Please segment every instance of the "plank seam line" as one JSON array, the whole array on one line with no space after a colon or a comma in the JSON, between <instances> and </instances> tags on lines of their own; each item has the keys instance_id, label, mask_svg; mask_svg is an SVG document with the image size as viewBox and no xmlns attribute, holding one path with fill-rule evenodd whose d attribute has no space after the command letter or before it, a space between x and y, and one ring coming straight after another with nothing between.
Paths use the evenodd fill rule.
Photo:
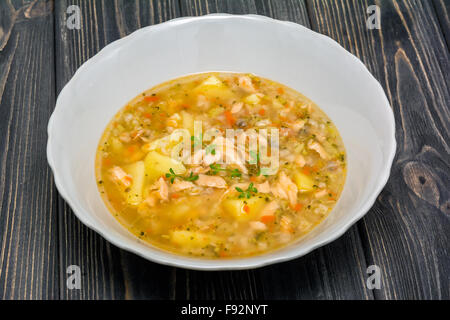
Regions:
<instances>
[{"instance_id":1,"label":"plank seam line","mask_svg":"<svg viewBox=\"0 0 450 320\"><path fill-rule=\"evenodd\" d=\"M54 201L56 213L55 217L57 232L58 241L56 241L56 250L57 258L56 260L58 265L55 266L55 271L58 270L55 281L56 285L56 292L57 300L62 300L61 279L61 268L62 264L61 249L60 243L61 239L60 212L60 208L59 193L54 184L55 191L54 194L54 199L51 200ZM52 23L53 21L53 74L54 82L53 80L54 92L54 102L56 107L56 101L58 93L57 90L57 69L56 34L57 23L56 14L56 2L53 2L53 8L52 12L53 18ZM51 173L52 178L53 180L53 173Z\"/></svg>"},{"instance_id":2,"label":"plank seam line","mask_svg":"<svg viewBox=\"0 0 450 320\"><path fill-rule=\"evenodd\" d=\"M313 30L313 26L312 21L310 7L309 9L310 5L310 1L306 0L304 0L306 13L307 15L309 27L312 31Z\"/></svg>"}]
</instances>

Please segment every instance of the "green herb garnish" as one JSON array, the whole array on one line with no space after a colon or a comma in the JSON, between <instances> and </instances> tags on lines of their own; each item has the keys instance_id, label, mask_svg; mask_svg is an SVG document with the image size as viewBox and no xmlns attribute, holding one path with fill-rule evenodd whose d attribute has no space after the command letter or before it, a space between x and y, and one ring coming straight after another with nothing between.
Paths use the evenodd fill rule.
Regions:
<instances>
[{"instance_id":1,"label":"green herb garnish","mask_svg":"<svg viewBox=\"0 0 450 320\"><path fill-rule=\"evenodd\" d=\"M242 174L241 173L238 169L234 169L230 171L230 176L233 178L237 177L241 177Z\"/></svg>"},{"instance_id":2,"label":"green herb garnish","mask_svg":"<svg viewBox=\"0 0 450 320\"><path fill-rule=\"evenodd\" d=\"M220 170L221 171L227 171L227 169L221 168L221 166L217 164L212 164L210 165L211 171L211 173L214 175L218 174Z\"/></svg>"},{"instance_id":3,"label":"green herb garnish","mask_svg":"<svg viewBox=\"0 0 450 320\"><path fill-rule=\"evenodd\" d=\"M211 171L211 173L214 175L218 174L221 170L222 171L229 173L232 178L241 177L242 174L241 173L238 169L231 169L223 168L218 164L212 164L210 165Z\"/></svg>"},{"instance_id":4,"label":"green herb garnish","mask_svg":"<svg viewBox=\"0 0 450 320\"><path fill-rule=\"evenodd\" d=\"M237 191L240 193L238 197L239 198L246 198L248 199L252 196L258 192L258 191L253 185L253 183L250 183L250 184L246 190L245 191L238 187L235 187L236 191Z\"/></svg>"},{"instance_id":5,"label":"green herb garnish","mask_svg":"<svg viewBox=\"0 0 450 320\"><path fill-rule=\"evenodd\" d=\"M172 168L170 168L169 171L171 173L166 173L166 178L169 178L171 183L173 184L176 177L184 180L187 181L196 181L199 177L198 175L194 175L193 172L190 172L190 175L186 177L179 175L176 174Z\"/></svg>"}]
</instances>

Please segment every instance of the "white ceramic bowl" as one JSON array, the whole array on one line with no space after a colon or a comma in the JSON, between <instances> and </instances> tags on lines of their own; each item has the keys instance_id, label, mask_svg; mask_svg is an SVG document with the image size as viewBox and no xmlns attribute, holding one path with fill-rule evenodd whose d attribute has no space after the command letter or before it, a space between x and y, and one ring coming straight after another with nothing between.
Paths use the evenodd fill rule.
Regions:
<instances>
[{"instance_id":1,"label":"white ceramic bowl","mask_svg":"<svg viewBox=\"0 0 450 320\"><path fill-rule=\"evenodd\" d=\"M299 257L339 237L369 210L388 179L396 147L393 113L382 88L361 62L334 41L297 24L255 15L237 15L216 14L200 17L180 18L161 24L144 28L107 46L91 59L81 66L60 94L48 125L47 157L59 192L83 223L117 246L159 263L193 269L212 270L241 269L258 267ZM161 251L139 240L118 223L106 208L97 190L94 168L96 148L103 131L113 115L131 99L143 91L167 80L188 74L209 71L227 71L251 73L277 81L297 90L316 102L336 124L343 138L347 152L348 173L344 190L336 206L325 221L303 238L284 248L262 255L246 258L223 260L209 260L185 257Z\"/></svg>"}]
</instances>

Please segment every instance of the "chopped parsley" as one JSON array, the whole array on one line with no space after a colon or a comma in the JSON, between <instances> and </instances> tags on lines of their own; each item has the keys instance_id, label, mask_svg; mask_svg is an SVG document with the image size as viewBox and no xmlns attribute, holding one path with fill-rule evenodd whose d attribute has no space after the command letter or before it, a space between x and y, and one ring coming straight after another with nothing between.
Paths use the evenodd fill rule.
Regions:
<instances>
[{"instance_id":1,"label":"chopped parsley","mask_svg":"<svg viewBox=\"0 0 450 320\"><path fill-rule=\"evenodd\" d=\"M177 175L171 167L169 170L169 173L166 173L166 178L170 179L170 181L173 185L175 178L179 178L184 180L187 181L196 181L199 177L198 175L194 175L192 171L189 176L185 177L180 175Z\"/></svg>"},{"instance_id":2,"label":"chopped parsley","mask_svg":"<svg viewBox=\"0 0 450 320\"><path fill-rule=\"evenodd\" d=\"M254 187L253 183L250 183L250 184L246 190L245 191L238 187L235 187L236 191L237 191L240 193L238 197L239 198L248 198L246 199L252 198L250 197L254 195L259 191Z\"/></svg>"},{"instance_id":3,"label":"chopped parsley","mask_svg":"<svg viewBox=\"0 0 450 320\"><path fill-rule=\"evenodd\" d=\"M241 173L238 169L231 169L223 168L218 164L211 164L210 166L211 170L211 174L214 175L218 174L221 170L222 171L229 173L232 178L241 177L242 174Z\"/></svg>"}]
</instances>

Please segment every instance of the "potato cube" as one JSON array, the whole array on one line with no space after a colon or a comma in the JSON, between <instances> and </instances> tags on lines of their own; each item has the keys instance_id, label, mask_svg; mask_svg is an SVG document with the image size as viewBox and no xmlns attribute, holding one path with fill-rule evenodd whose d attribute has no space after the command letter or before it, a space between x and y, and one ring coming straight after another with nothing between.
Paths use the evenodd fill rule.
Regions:
<instances>
[{"instance_id":1,"label":"potato cube","mask_svg":"<svg viewBox=\"0 0 450 320\"><path fill-rule=\"evenodd\" d=\"M227 99L233 97L233 92L219 79L215 76L210 76L194 89L195 92L208 96L213 99L219 98L220 99Z\"/></svg>"},{"instance_id":2,"label":"potato cube","mask_svg":"<svg viewBox=\"0 0 450 320\"><path fill-rule=\"evenodd\" d=\"M138 161L134 163L124 167L124 171L132 177L132 183L126 193L126 199L129 204L134 205L139 205L142 201L143 188L145 179L145 166L143 161Z\"/></svg>"},{"instance_id":3,"label":"potato cube","mask_svg":"<svg viewBox=\"0 0 450 320\"><path fill-rule=\"evenodd\" d=\"M118 138L114 137L112 138L111 139L111 145L112 151L116 154L121 154L123 152L124 148L122 143Z\"/></svg>"},{"instance_id":4,"label":"potato cube","mask_svg":"<svg viewBox=\"0 0 450 320\"><path fill-rule=\"evenodd\" d=\"M221 80L220 80L215 76L211 76L204 80L200 86L214 86L219 87L223 86L223 84Z\"/></svg>"},{"instance_id":5,"label":"potato cube","mask_svg":"<svg viewBox=\"0 0 450 320\"><path fill-rule=\"evenodd\" d=\"M259 104L263 95L259 93L254 93L248 96L244 99L244 102L251 105L255 105Z\"/></svg>"},{"instance_id":6,"label":"potato cube","mask_svg":"<svg viewBox=\"0 0 450 320\"><path fill-rule=\"evenodd\" d=\"M170 238L173 243L182 247L197 248L202 248L210 244L211 239L208 235L198 232L183 230L176 230L171 232Z\"/></svg>"},{"instance_id":7,"label":"potato cube","mask_svg":"<svg viewBox=\"0 0 450 320\"><path fill-rule=\"evenodd\" d=\"M251 220L257 218L259 214L264 207L266 203L264 197L254 196L249 199L245 198L239 199L227 199L223 201L222 205L226 212L233 216L236 220L243 221Z\"/></svg>"},{"instance_id":8,"label":"potato cube","mask_svg":"<svg viewBox=\"0 0 450 320\"><path fill-rule=\"evenodd\" d=\"M295 182L298 188L299 192L309 192L314 190L314 183L313 179L306 175L300 172L295 172L294 177Z\"/></svg>"},{"instance_id":9,"label":"potato cube","mask_svg":"<svg viewBox=\"0 0 450 320\"><path fill-rule=\"evenodd\" d=\"M147 155L145 159L145 173L147 174L147 178L149 182L153 182L170 171L172 168L174 172L179 175L183 174L187 171L183 164L179 161L163 155L155 151L150 151Z\"/></svg>"}]
</instances>

